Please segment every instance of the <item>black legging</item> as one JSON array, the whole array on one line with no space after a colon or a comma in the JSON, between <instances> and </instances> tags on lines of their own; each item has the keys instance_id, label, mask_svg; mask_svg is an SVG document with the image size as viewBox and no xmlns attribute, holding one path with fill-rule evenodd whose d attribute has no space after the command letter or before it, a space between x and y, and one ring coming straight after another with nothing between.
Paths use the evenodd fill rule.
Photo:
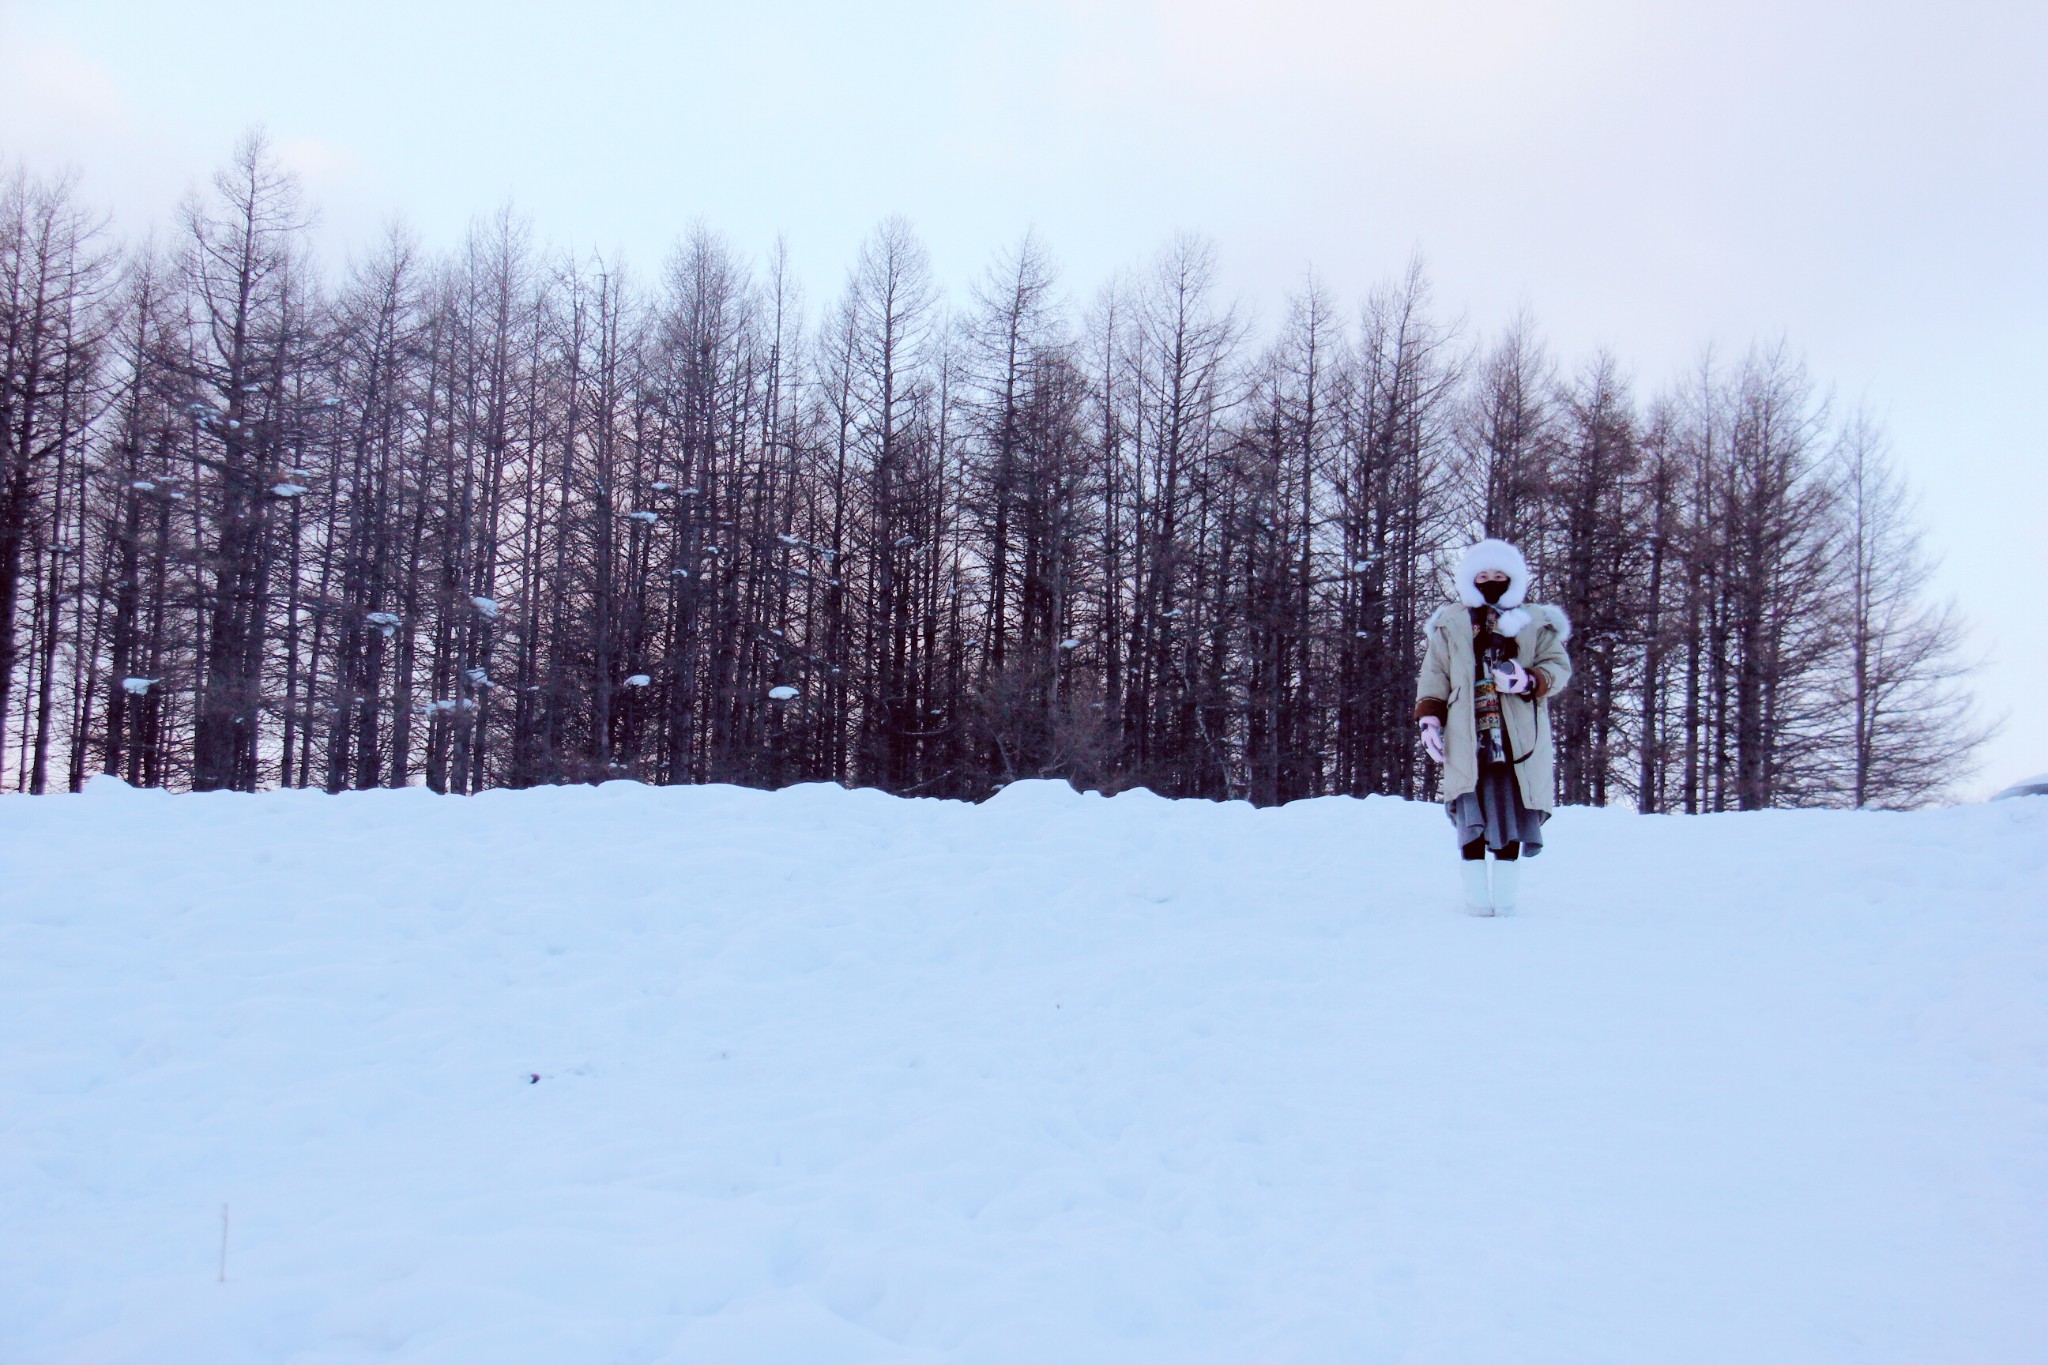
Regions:
<instances>
[{"instance_id":1,"label":"black legging","mask_svg":"<svg viewBox=\"0 0 2048 1365\"><path fill-rule=\"evenodd\" d=\"M1475 839L1461 847L1461 854L1464 860L1482 860L1487 852L1484 837ZM1495 854L1497 861L1515 861L1519 859L1520 847L1519 841L1508 841Z\"/></svg>"}]
</instances>

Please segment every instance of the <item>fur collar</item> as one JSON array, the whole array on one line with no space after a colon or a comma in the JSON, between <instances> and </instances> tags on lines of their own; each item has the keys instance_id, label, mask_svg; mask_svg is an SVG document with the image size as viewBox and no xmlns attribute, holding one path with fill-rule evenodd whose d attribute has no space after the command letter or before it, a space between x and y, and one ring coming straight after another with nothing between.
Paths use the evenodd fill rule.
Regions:
<instances>
[{"instance_id":1,"label":"fur collar","mask_svg":"<svg viewBox=\"0 0 2048 1365\"><path fill-rule=\"evenodd\" d=\"M1533 603L1500 612L1499 626L1503 634L1519 637L1533 628L1548 627L1554 631L1561 642L1571 637L1571 625L1565 612L1555 605ZM1427 629L1435 629L1454 620L1467 620L1469 607L1461 602L1444 604L1435 611L1427 622Z\"/></svg>"}]
</instances>

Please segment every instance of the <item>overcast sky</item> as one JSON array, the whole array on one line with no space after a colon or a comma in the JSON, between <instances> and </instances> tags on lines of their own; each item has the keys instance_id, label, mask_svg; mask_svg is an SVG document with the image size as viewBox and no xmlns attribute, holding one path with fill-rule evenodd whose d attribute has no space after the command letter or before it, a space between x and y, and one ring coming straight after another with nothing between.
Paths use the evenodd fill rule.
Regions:
<instances>
[{"instance_id":1,"label":"overcast sky","mask_svg":"<svg viewBox=\"0 0 2048 1365\"><path fill-rule=\"evenodd\" d=\"M2008 716L1974 792L2048 769L2048 537L2048 391L2048 4L1716 0L1712 3L1376 0L971 3L620 3L0 0L0 156L45 172L72 165L125 233L160 225L251 124L266 125L320 209L322 248L338 259L401 217L431 246L453 245L472 216L509 200L554 244L619 253L650 273L695 219L757 253L784 233L815 302L838 288L860 238L890 212L909 216L956 293L999 246L1033 226L1058 255L1076 297L1186 229L1214 239L1229 292L1267 320L1310 268L1353 300L1421 251L1444 310L1482 339L1526 305L1564 365L1607 345L1650 393L1693 365L1710 342L1725 354L1784 337L1839 403L1873 408L1921 492L1942 588L1964 605L1988 662L1976 687L1987 711Z\"/></svg>"}]
</instances>

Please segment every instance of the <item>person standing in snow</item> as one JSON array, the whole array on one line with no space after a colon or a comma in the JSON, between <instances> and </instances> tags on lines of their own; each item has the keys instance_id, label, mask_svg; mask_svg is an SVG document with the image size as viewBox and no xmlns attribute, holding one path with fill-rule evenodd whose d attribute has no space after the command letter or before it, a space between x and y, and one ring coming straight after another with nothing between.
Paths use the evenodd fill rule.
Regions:
<instances>
[{"instance_id":1,"label":"person standing in snow","mask_svg":"<svg viewBox=\"0 0 2048 1365\"><path fill-rule=\"evenodd\" d=\"M1516 901L1521 856L1541 852L1543 825L1554 807L1553 750L1548 701L1568 684L1572 670L1565 648L1571 625L1557 607L1524 603L1530 575L1522 553L1506 541L1488 538L1465 550L1454 576L1460 601L1443 605L1428 619L1415 715L1425 751L1443 770L1442 792L1460 851L1466 909L1474 915L1511 914ZM1490 887L1487 852L1493 853Z\"/></svg>"}]
</instances>

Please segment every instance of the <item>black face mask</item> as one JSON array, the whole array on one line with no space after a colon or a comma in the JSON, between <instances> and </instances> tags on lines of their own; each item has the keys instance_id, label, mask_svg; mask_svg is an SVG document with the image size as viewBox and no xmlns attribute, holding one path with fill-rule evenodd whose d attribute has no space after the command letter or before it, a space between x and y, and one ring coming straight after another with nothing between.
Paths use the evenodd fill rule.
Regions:
<instances>
[{"instance_id":1,"label":"black face mask","mask_svg":"<svg viewBox=\"0 0 2048 1365\"><path fill-rule=\"evenodd\" d=\"M1489 605L1497 605L1509 586L1509 582L1504 580L1475 583L1476 588Z\"/></svg>"}]
</instances>

